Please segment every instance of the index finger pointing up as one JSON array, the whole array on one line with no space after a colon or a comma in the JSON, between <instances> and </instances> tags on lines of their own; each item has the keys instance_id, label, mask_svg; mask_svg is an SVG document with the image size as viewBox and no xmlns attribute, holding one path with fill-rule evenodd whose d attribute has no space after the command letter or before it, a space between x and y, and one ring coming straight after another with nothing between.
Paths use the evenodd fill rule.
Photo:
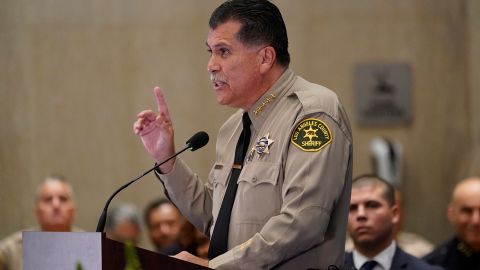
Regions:
<instances>
[{"instance_id":1,"label":"index finger pointing up","mask_svg":"<svg viewBox=\"0 0 480 270\"><path fill-rule=\"evenodd\" d=\"M154 88L154 92L156 97L157 105L159 114L169 119L170 119L170 117L168 109L163 92L158 86Z\"/></svg>"}]
</instances>

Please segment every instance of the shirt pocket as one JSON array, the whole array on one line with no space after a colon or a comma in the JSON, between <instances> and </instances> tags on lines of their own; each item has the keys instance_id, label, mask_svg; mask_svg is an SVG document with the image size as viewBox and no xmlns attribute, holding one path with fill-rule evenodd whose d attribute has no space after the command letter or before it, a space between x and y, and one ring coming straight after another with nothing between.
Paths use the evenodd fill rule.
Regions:
<instances>
[{"instance_id":1,"label":"shirt pocket","mask_svg":"<svg viewBox=\"0 0 480 270\"><path fill-rule=\"evenodd\" d=\"M210 173L209 178L211 181L213 188L213 198L212 212L215 217L217 216L224 196L227 185L227 181L231 170L232 169L224 164L226 163L217 162L213 167Z\"/></svg>"},{"instance_id":2,"label":"shirt pocket","mask_svg":"<svg viewBox=\"0 0 480 270\"><path fill-rule=\"evenodd\" d=\"M281 185L279 185L279 177L280 163L263 162L257 162L246 163L238 180L237 201L241 203L236 204L237 209L242 220L238 220L241 222L263 224L271 217L278 214L280 211L282 202L281 193Z\"/></svg>"}]
</instances>

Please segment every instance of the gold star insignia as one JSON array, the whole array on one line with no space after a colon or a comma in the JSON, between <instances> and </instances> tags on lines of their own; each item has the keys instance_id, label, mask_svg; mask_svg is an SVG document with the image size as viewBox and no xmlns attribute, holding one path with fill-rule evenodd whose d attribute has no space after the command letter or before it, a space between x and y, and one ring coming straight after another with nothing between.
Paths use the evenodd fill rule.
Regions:
<instances>
[{"instance_id":1,"label":"gold star insignia","mask_svg":"<svg viewBox=\"0 0 480 270\"><path fill-rule=\"evenodd\" d=\"M310 126L308 130L305 130L305 133L304 138L309 138L310 141L312 141L312 139L316 137L318 138L318 135L317 137L316 133L318 130L319 129L314 129Z\"/></svg>"}]
</instances>

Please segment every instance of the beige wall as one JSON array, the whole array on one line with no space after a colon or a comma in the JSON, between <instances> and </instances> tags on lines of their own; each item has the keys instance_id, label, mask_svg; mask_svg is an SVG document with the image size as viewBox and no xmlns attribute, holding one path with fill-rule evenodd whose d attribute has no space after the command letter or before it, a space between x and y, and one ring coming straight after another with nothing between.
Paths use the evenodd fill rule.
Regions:
<instances>
[{"instance_id":1,"label":"beige wall","mask_svg":"<svg viewBox=\"0 0 480 270\"><path fill-rule=\"evenodd\" d=\"M74 186L79 207L78 225L87 230L94 230L103 204L113 189L153 165L130 128L138 111L155 106L151 90L156 84L165 88L175 126L178 149L197 130L206 130L214 142L217 129L233 110L217 106L209 84L206 69L207 55L205 45L208 17L219 1L112 1L66 1L0 0L0 120L2 124L0 135L0 237L35 223L31 214L32 194L42 177L51 172L61 172L69 177ZM478 137L478 79L474 75L479 73L478 33L471 26L478 26L479 6L475 1L430 0L388 1L373 0L365 1L283 1L276 1L282 11L289 31L293 69L307 79L325 85L338 93L350 115L355 139L354 174L369 172L368 142L375 136L388 136L405 145L405 190L408 229L423 234L436 242L443 240L450 231L444 215L450 187L466 173L466 154L471 147L473 135ZM408 126L361 128L355 122L352 67L359 62L378 62L402 61L410 63L413 71L413 123ZM132 201L141 209L151 199L162 194L160 185L154 177L149 176L118 196L114 202ZM204 179L214 158L214 143L210 143L206 148L182 155Z\"/></svg>"},{"instance_id":2,"label":"beige wall","mask_svg":"<svg viewBox=\"0 0 480 270\"><path fill-rule=\"evenodd\" d=\"M468 25L469 29L469 36L470 40L469 45L469 79L472 98L471 97L472 115L472 132L475 146L470 156L470 165L467 172L470 174L480 175L480 75L480 17L478 16L480 13L480 1L470 0L468 2L468 15L469 21Z\"/></svg>"}]
</instances>

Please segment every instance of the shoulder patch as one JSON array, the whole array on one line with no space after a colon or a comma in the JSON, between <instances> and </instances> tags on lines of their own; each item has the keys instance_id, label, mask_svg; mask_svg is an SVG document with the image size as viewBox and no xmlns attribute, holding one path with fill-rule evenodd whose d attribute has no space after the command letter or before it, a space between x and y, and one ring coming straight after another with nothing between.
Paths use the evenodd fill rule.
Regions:
<instances>
[{"instance_id":1,"label":"shoulder patch","mask_svg":"<svg viewBox=\"0 0 480 270\"><path fill-rule=\"evenodd\" d=\"M325 123L318 119L313 118L309 118L302 121L298 124L293 131L291 137L291 143L298 147L302 150L308 152L314 152L318 151L331 142L332 138L331 133L329 127Z\"/></svg>"}]
</instances>

